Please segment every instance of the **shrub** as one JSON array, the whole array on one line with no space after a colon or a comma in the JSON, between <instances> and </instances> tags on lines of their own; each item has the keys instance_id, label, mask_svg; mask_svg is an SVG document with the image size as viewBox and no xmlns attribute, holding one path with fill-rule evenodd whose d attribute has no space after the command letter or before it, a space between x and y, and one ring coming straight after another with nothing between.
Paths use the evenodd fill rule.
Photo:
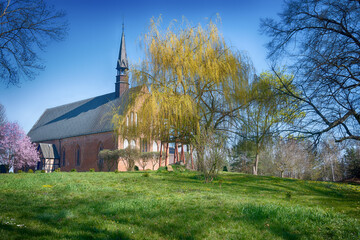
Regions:
<instances>
[{"instance_id":1,"label":"shrub","mask_svg":"<svg viewBox=\"0 0 360 240\"><path fill-rule=\"evenodd\" d=\"M139 171L139 167L135 165L134 169L135 171Z\"/></svg>"},{"instance_id":2,"label":"shrub","mask_svg":"<svg viewBox=\"0 0 360 240\"><path fill-rule=\"evenodd\" d=\"M34 173L34 172L31 168L30 170L29 168L28 173Z\"/></svg>"},{"instance_id":3,"label":"shrub","mask_svg":"<svg viewBox=\"0 0 360 240\"><path fill-rule=\"evenodd\" d=\"M228 172L228 170L227 166L224 166L223 169L224 172Z\"/></svg>"},{"instance_id":4,"label":"shrub","mask_svg":"<svg viewBox=\"0 0 360 240\"><path fill-rule=\"evenodd\" d=\"M95 169L94 168L90 168L89 171L90 172L95 172Z\"/></svg>"},{"instance_id":5,"label":"shrub","mask_svg":"<svg viewBox=\"0 0 360 240\"><path fill-rule=\"evenodd\" d=\"M114 150L104 149L99 152L98 157L106 164L108 172L110 172L113 167L117 165L119 158L119 150Z\"/></svg>"},{"instance_id":6,"label":"shrub","mask_svg":"<svg viewBox=\"0 0 360 240\"><path fill-rule=\"evenodd\" d=\"M71 169L71 172L77 172L77 170L75 169Z\"/></svg>"},{"instance_id":7,"label":"shrub","mask_svg":"<svg viewBox=\"0 0 360 240\"><path fill-rule=\"evenodd\" d=\"M60 172L62 170L60 168L56 168L55 171L56 172Z\"/></svg>"},{"instance_id":8,"label":"shrub","mask_svg":"<svg viewBox=\"0 0 360 240\"><path fill-rule=\"evenodd\" d=\"M167 167L163 166L165 167L159 167L157 171L159 173L167 173L168 171L167 172Z\"/></svg>"},{"instance_id":9,"label":"shrub","mask_svg":"<svg viewBox=\"0 0 360 240\"><path fill-rule=\"evenodd\" d=\"M22 170L18 170L17 173L22 173L23 171Z\"/></svg>"},{"instance_id":10,"label":"shrub","mask_svg":"<svg viewBox=\"0 0 360 240\"><path fill-rule=\"evenodd\" d=\"M41 173L46 173L45 170L41 170Z\"/></svg>"},{"instance_id":11,"label":"shrub","mask_svg":"<svg viewBox=\"0 0 360 240\"><path fill-rule=\"evenodd\" d=\"M114 173L119 173L118 169L115 169Z\"/></svg>"},{"instance_id":12,"label":"shrub","mask_svg":"<svg viewBox=\"0 0 360 240\"><path fill-rule=\"evenodd\" d=\"M41 170L36 170L35 172L36 174L41 173Z\"/></svg>"},{"instance_id":13,"label":"shrub","mask_svg":"<svg viewBox=\"0 0 360 240\"><path fill-rule=\"evenodd\" d=\"M142 176L145 177L149 177L150 176L149 172L145 172L145 174L144 172Z\"/></svg>"}]
</instances>

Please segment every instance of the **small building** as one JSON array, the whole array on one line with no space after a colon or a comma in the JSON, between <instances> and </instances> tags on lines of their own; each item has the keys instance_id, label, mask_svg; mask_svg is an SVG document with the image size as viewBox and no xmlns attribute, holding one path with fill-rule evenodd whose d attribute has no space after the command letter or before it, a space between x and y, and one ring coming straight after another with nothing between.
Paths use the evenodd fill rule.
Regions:
<instances>
[{"instance_id":1,"label":"small building","mask_svg":"<svg viewBox=\"0 0 360 240\"><path fill-rule=\"evenodd\" d=\"M37 149L40 155L40 161L37 166L37 170L45 170L46 173L55 171L55 169L60 168L60 157L54 144L40 143Z\"/></svg>"}]
</instances>

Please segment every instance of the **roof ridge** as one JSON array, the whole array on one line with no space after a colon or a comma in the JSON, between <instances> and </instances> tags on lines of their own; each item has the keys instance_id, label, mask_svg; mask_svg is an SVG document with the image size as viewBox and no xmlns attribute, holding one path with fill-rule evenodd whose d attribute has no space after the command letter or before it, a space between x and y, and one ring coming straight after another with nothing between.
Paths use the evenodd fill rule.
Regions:
<instances>
[{"instance_id":1,"label":"roof ridge","mask_svg":"<svg viewBox=\"0 0 360 240\"><path fill-rule=\"evenodd\" d=\"M54 109L60 107L64 107L64 106L80 102L96 98L97 97L101 97L107 95L113 94L116 92L112 92L110 93L104 94L88 98L80 100L79 100L72 102L60 105L59 105L55 107L46 108L44 112L48 110Z\"/></svg>"}]
</instances>

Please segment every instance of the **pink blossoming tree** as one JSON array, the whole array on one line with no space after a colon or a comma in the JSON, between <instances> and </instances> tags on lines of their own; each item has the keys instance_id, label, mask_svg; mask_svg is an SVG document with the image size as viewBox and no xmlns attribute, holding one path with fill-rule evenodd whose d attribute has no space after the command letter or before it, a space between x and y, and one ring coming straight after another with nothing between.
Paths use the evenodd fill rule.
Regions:
<instances>
[{"instance_id":1,"label":"pink blossoming tree","mask_svg":"<svg viewBox=\"0 0 360 240\"><path fill-rule=\"evenodd\" d=\"M35 144L31 143L30 139L19 126L17 123L6 122L6 123L0 125L0 164L7 165L11 168L15 169L19 169L25 166L34 166L39 160L39 155L36 149Z\"/></svg>"}]
</instances>

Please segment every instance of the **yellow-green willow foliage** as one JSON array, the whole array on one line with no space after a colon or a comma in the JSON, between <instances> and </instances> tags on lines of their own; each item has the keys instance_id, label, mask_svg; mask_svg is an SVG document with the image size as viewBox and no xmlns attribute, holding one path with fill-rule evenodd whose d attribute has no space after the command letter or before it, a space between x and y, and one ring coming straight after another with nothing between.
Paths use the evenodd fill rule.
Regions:
<instances>
[{"instance_id":1,"label":"yellow-green willow foliage","mask_svg":"<svg viewBox=\"0 0 360 240\"><path fill-rule=\"evenodd\" d=\"M270 141L274 136L279 134L280 130L284 130L298 119L304 117L304 113L299 110L299 101L287 95L285 90L286 88L290 89L294 92L296 92L295 86L292 83L293 76L286 75L281 72L277 72L273 74L268 72L264 72L253 82L252 82L249 94L252 100L250 104L246 108L242 110L241 117L239 117L240 124L239 135L242 139L239 146L251 151L254 159L253 172L256 176L258 169L259 155L266 142Z\"/></svg>"},{"instance_id":2,"label":"yellow-green willow foliage","mask_svg":"<svg viewBox=\"0 0 360 240\"><path fill-rule=\"evenodd\" d=\"M213 116L220 110L213 108L209 101L221 102L222 110L230 111L245 102L249 76L251 71L251 63L239 53L234 51L226 44L215 23L211 22L203 28L200 24L193 28L185 19L181 23L174 21L164 31L161 27L161 18L156 20L152 18L149 32L143 37L143 45L146 55L140 65L132 71L133 78L139 85L144 84L149 87L150 94L138 112L139 123L138 128L139 134L150 138L157 136L166 141L172 138L187 138L198 132L201 125L205 120L207 125L212 124L208 121L213 121Z\"/></svg>"}]
</instances>

